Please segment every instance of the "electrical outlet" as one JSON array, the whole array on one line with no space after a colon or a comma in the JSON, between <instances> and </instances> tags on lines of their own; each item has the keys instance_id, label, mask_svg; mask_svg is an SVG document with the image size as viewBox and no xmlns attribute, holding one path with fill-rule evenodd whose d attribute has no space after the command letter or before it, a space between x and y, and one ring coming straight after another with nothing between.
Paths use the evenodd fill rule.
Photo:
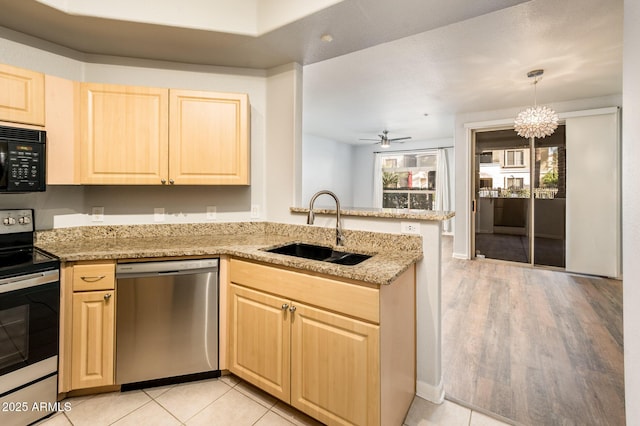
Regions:
<instances>
[{"instance_id":1,"label":"electrical outlet","mask_svg":"<svg viewBox=\"0 0 640 426\"><path fill-rule=\"evenodd\" d=\"M408 234L419 234L421 233L420 228L420 223L418 222L402 222L400 223L401 227L401 233Z\"/></svg>"},{"instance_id":2,"label":"electrical outlet","mask_svg":"<svg viewBox=\"0 0 640 426\"><path fill-rule=\"evenodd\" d=\"M260 206L258 205L252 205L251 208L251 213L250 217L253 219L257 219L260 218Z\"/></svg>"},{"instance_id":3,"label":"electrical outlet","mask_svg":"<svg viewBox=\"0 0 640 426\"><path fill-rule=\"evenodd\" d=\"M162 208L154 208L154 221L157 222L163 222L165 219L165 209L161 207Z\"/></svg>"},{"instance_id":4,"label":"electrical outlet","mask_svg":"<svg viewBox=\"0 0 640 426\"><path fill-rule=\"evenodd\" d=\"M104 220L104 207L92 207L92 221L95 222L103 222Z\"/></svg>"},{"instance_id":5,"label":"electrical outlet","mask_svg":"<svg viewBox=\"0 0 640 426\"><path fill-rule=\"evenodd\" d=\"M217 215L217 210L216 206L206 206L206 219L209 220L215 220Z\"/></svg>"}]
</instances>

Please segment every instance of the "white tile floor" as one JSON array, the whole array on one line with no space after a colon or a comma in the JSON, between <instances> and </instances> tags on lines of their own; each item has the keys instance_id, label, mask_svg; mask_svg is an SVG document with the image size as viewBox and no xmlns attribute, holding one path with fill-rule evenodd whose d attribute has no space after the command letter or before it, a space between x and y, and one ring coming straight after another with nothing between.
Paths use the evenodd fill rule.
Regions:
<instances>
[{"instance_id":1,"label":"white tile floor","mask_svg":"<svg viewBox=\"0 0 640 426\"><path fill-rule=\"evenodd\" d=\"M145 426L177 425L238 426L251 425L260 426L321 425L318 422L233 376L225 376L221 378L122 393L118 392L70 398L64 401L71 403L71 408L39 423L38 426L126 425ZM416 397L405 420L407 426L499 426L507 424L449 401L437 405Z\"/></svg>"}]
</instances>

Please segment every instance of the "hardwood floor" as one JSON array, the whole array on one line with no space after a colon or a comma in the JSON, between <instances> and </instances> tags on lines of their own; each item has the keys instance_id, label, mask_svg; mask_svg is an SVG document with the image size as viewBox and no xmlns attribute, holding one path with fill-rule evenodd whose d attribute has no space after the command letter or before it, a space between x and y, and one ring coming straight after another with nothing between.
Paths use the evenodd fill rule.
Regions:
<instances>
[{"instance_id":1,"label":"hardwood floor","mask_svg":"<svg viewBox=\"0 0 640 426\"><path fill-rule=\"evenodd\" d=\"M445 391L448 397L526 425L625 425L623 361L622 281L517 266L489 261L465 261L451 258L452 237L444 237L442 282L443 366Z\"/></svg>"}]
</instances>

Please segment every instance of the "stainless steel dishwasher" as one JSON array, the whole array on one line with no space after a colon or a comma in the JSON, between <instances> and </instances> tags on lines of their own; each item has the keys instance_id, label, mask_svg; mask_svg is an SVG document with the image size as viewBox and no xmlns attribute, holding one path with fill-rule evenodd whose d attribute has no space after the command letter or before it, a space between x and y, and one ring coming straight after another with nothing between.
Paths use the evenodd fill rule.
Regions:
<instances>
[{"instance_id":1,"label":"stainless steel dishwasher","mask_svg":"<svg viewBox=\"0 0 640 426\"><path fill-rule=\"evenodd\" d=\"M219 376L218 327L219 296L218 273L218 258L180 261L161 261L119 264L116 269L117 287L116 334L116 383L123 385L123 390L152 385L183 381L198 378Z\"/></svg>"}]
</instances>

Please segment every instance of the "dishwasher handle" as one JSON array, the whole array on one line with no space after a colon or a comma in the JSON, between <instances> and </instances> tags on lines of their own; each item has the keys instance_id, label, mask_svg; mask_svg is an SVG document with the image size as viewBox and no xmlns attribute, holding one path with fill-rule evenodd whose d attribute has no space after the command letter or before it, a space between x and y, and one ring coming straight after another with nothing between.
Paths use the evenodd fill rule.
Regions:
<instances>
[{"instance_id":1,"label":"dishwasher handle","mask_svg":"<svg viewBox=\"0 0 640 426\"><path fill-rule=\"evenodd\" d=\"M171 261L160 261L133 263L118 264L116 267L116 279L143 277L141 276L183 275L210 272L218 272L219 259L215 258L213 259L204 259Z\"/></svg>"}]
</instances>

